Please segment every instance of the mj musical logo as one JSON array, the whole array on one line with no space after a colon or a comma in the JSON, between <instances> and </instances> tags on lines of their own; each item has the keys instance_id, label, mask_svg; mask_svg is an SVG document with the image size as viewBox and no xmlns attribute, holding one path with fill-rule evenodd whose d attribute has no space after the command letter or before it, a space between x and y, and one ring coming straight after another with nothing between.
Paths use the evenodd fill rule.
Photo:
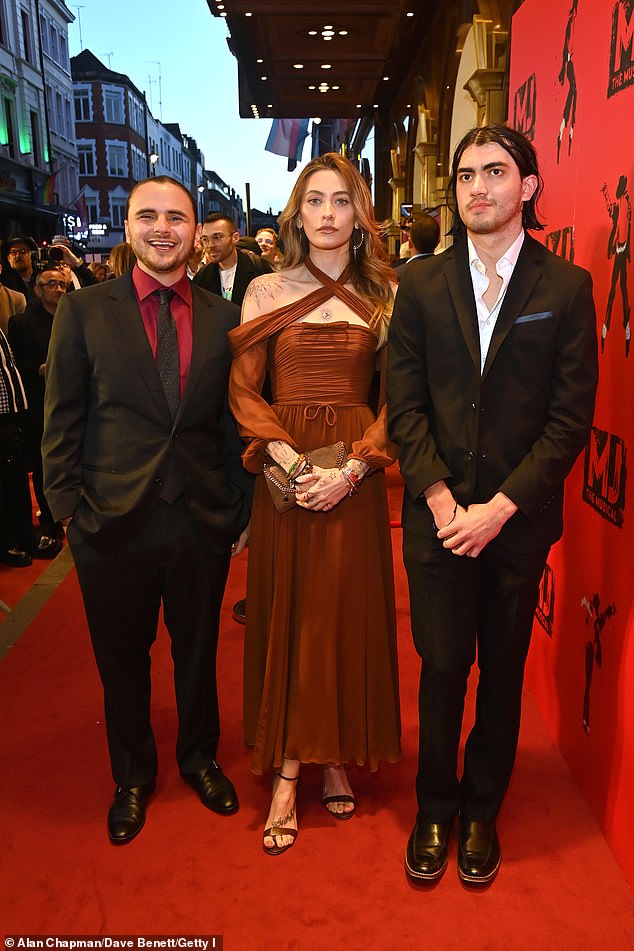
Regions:
<instances>
[{"instance_id":1,"label":"mj musical logo","mask_svg":"<svg viewBox=\"0 0 634 951\"><path fill-rule=\"evenodd\" d=\"M528 78L516 91L514 99L514 106L513 125L515 129L523 133L528 139L532 141L535 135L536 109L536 74L532 73Z\"/></svg>"},{"instance_id":2,"label":"mj musical logo","mask_svg":"<svg viewBox=\"0 0 634 951\"><path fill-rule=\"evenodd\" d=\"M584 485L582 494L583 500L596 509L604 518L620 528L623 523L625 503L627 469L626 464L627 456L625 443L622 438L593 427L590 436L589 442L586 448L584 463Z\"/></svg>"},{"instance_id":3,"label":"mj musical logo","mask_svg":"<svg viewBox=\"0 0 634 951\"><path fill-rule=\"evenodd\" d=\"M607 93L608 98L624 90L634 82L634 65L633 52L634 30L634 0L617 0L613 9L608 88Z\"/></svg>"},{"instance_id":4,"label":"mj musical logo","mask_svg":"<svg viewBox=\"0 0 634 951\"><path fill-rule=\"evenodd\" d=\"M566 227L547 233L545 242L547 249L568 262L574 263L574 226L566 226Z\"/></svg>"}]
</instances>

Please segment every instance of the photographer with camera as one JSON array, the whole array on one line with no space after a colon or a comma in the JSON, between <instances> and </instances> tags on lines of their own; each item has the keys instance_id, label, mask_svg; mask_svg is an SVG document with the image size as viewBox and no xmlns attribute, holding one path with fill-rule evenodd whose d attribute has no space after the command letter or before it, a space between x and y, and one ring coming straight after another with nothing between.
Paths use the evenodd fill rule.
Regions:
<instances>
[{"instance_id":1,"label":"photographer with camera","mask_svg":"<svg viewBox=\"0 0 634 951\"><path fill-rule=\"evenodd\" d=\"M40 446L43 434L45 374L47 356L53 321L58 302L67 293L67 278L62 267L56 268L52 264L37 272L35 279L34 297L29 301L24 313L12 316L9 321L8 337L26 392L28 407L24 429L24 447L33 477L33 487L40 511L40 525L41 535L37 547L46 551L62 548L56 541L63 537L63 529L55 523L42 489L42 463Z\"/></svg>"},{"instance_id":2,"label":"photographer with camera","mask_svg":"<svg viewBox=\"0 0 634 951\"><path fill-rule=\"evenodd\" d=\"M85 262L72 251L69 240L62 235L54 235L48 247L39 250L42 254L46 251L47 263L52 267L59 268L64 275L68 291L78 290L82 287L98 283L96 277Z\"/></svg>"}]
</instances>

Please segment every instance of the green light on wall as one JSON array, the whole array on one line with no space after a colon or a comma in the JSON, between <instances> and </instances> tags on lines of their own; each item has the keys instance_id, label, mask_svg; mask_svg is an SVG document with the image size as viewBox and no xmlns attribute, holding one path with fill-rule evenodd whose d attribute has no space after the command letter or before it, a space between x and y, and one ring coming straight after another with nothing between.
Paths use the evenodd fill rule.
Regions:
<instances>
[{"instance_id":1,"label":"green light on wall","mask_svg":"<svg viewBox=\"0 0 634 951\"><path fill-rule=\"evenodd\" d=\"M19 145L21 154L26 155L31 153L31 142L30 137L27 131L21 128L19 138Z\"/></svg>"},{"instance_id":2,"label":"green light on wall","mask_svg":"<svg viewBox=\"0 0 634 951\"><path fill-rule=\"evenodd\" d=\"M0 111L0 146L6 146L9 144L8 127L4 111Z\"/></svg>"},{"instance_id":3,"label":"green light on wall","mask_svg":"<svg viewBox=\"0 0 634 951\"><path fill-rule=\"evenodd\" d=\"M44 161L45 163L49 163L50 159L49 158L49 153L48 148L45 144L43 151L44 151Z\"/></svg>"}]
</instances>

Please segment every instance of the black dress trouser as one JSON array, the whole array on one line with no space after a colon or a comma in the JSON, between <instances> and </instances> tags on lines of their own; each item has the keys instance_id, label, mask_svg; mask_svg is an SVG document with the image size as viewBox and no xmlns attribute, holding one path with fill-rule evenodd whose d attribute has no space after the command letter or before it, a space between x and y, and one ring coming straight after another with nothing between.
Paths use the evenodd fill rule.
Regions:
<instances>
[{"instance_id":1,"label":"black dress trouser","mask_svg":"<svg viewBox=\"0 0 634 951\"><path fill-rule=\"evenodd\" d=\"M18 414L0 414L0 552L4 553L11 548L17 548L31 553L34 543L32 516L32 505L28 474L28 468L23 446L21 420Z\"/></svg>"},{"instance_id":2,"label":"black dress trouser","mask_svg":"<svg viewBox=\"0 0 634 951\"><path fill-rule=\"evenodd\" d=\"M549 550L525 553L511 552L494 539L476 559L454 555L436 539L404 532L404 560L409 580L412 631L415 646L422 660L419 696L419 766L417 780L418 813L430 822L450 822L458 811L468 820L491 822L499 811L511 775L518 741L524 671L541 577ZM466 742L462 779L457 778L457 763L468 675L477 655L479 670L475 722Z\"/></svg>"},{"instance_id":3,"label":"black dress trouser","mask_svg":"<svg viewBox=\"0 0 634 951\"><path fill-rule=\"evenodd\" d=\"M125 787L149 783L157 774L156 746L150 722L150 649L155 639L161 603L171 643L178 722L176 755L181 773L192 773L207 767L216 756L220 727L215 669L220 609L229 568L230 552L219 555L210 548L199 531L182 496L171 505L159 500L139 534L112 552L99 552L81 537L81 508L68 527L68 539L77 569L95 656L104 691L106 724L113 777L116 784Z\"/></svg>"}]
</instances>

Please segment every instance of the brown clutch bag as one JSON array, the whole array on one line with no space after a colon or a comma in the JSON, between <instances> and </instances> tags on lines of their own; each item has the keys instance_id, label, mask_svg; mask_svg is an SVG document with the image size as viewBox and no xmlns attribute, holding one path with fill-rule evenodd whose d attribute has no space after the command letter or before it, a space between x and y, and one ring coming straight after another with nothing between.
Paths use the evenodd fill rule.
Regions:
<instances>
[{"instance_id":1,"label":"brown clutch bag","mask_svg":"<svg viewBox=\"0 0 634 951\"><path fill-rule=\"evenodd\" d=\"M283 513L297 505L295 496L297 489L295 482L290 480L285 470L268 456L263 468L266 483L274 504L278 512ZM346 445L341 441L334 444L316 449L305 453L308 462L300 474L308 473L314 464L322 468L340 468L344 465L348 452Z\"/></svg>"}]
</instances>

